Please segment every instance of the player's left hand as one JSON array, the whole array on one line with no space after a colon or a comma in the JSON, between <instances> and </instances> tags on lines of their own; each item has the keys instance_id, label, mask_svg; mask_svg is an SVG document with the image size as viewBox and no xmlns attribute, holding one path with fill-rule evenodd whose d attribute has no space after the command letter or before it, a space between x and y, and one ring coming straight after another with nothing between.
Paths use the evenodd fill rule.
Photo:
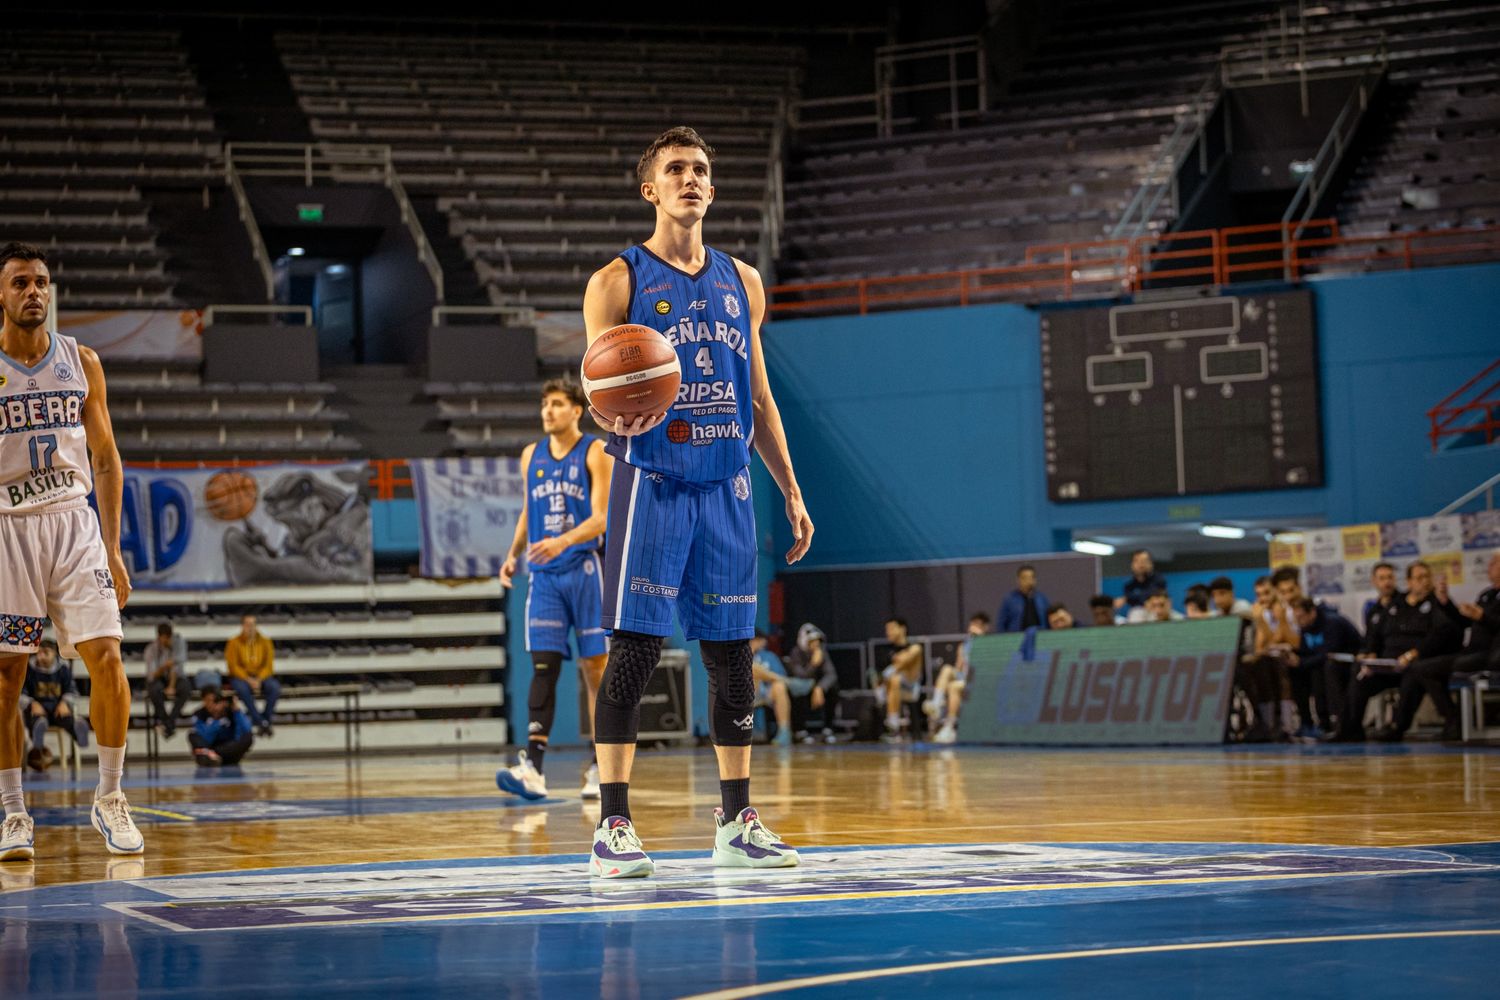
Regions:
<instances>
[{"instance_id":1,"label":"player's left hand","mask_svg":"<svg viewBox=\"0 0 1500 1000\"><path fill-rule=\"evenodd\" d=\"M533 565L544 565L559 556L568 546L559 537L554 536L544 538L534 543L527 549L526 556L529 563Z\"/></svg>"},{"instance_id":2,"label":"player's left hand","mask_svg":"<svg viewBox=\"0 0 1500 1000\"><path fill-rule=\"evenodd\" d=\"M109 554L108 560L109 570L115 587L118 607L123 610L132 590L129 574L120 552L117 550Z\"/></svg>"},{"instance_id":3,"label":"player's left hand","mask_svg":"<svg viewBox=\"0 0 1500 1000\"><path fill-rule=\"evenodd\" d=\"M795 539L794 544L787 554L786 559L788 565L794 564L800 560L809 549L814 531L814 526L799 494L786 499L786 512Z\"/></svg>"}]
</instances>

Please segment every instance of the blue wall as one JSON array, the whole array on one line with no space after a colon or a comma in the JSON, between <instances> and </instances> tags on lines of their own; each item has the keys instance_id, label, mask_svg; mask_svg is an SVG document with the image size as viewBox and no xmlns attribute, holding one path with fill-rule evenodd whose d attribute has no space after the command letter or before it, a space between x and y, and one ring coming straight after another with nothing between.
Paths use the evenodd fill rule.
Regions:
<instances>
[{"instance_id":1,"label":"blue wall","mask_svg":"<svg viewBox=\"0 0 1500 1000\"><path fill-rule=\"evenodd\" d=\"M777 321L765 330L766 356L798 472L819 532L807 566L997 555L1062 549L1076 528L1168 521L1171 504L1200 503L1204 520L1281 517L1321 519L1332 525L1428 515L1500 469L1500 449L1485 446L1435 454L1429 446L1427 410L1500 354L1500 264L1362 276L1313 282L1319 339L1326 484L1323 488L1058 505L1047 500L1042 447L1038 311L1011 305ZM790 544L784 521L776 521L773 551Z\"/></svg>"}]
</instances>

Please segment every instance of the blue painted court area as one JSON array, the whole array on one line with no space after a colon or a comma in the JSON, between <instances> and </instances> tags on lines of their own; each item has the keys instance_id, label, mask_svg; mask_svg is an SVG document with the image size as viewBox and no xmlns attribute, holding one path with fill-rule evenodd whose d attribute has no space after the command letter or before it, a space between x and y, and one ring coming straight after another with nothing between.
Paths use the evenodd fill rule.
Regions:
<instances>
[{"instance_id":1,"label":"blue painted court area","mask_svg":"<svg viewBox=\"0 0 1500 1000\"><path fill-rule=\"evenodd\" d=\"M0 894L0 977L7 997L93 995L102 988L136 982L140 995L432 996L439 969L442 995L605 996L903 995L1096 997L1106 988L1113 1000L1184 995L1219 997L1323 994L1381 997L1496 996L1493 956L1500 945L1500 843L1411 849L1229 844L994 844L808 849L801 868L777 872L715 871L701 852L659 854L655 879L622 883L591 883L578 856L479 859L295 868L139 879L140 862L117 861L106 881ZM12 889L25 872L6 866Z\"/></svg>"}]
</instances>

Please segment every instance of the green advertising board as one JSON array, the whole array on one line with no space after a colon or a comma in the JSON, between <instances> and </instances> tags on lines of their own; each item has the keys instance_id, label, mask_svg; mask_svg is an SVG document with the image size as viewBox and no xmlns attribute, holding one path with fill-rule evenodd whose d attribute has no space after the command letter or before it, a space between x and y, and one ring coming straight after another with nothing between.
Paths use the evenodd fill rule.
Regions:
<instances>
[{"instance_id":1,"label":"green advertising board","mask_svg":"<svg viewBox=\"0 0 1500 1000\"><path fill-rule=\"evenodd\" d=\"M1113 745L1213 744L1222 742L1230 703L1242 619L1229 618L1036 632L1032 642L1022 633L978 637L972 647L973 674L959 732L965 742L1022 744Z\"/></svg>"}]
</instances>

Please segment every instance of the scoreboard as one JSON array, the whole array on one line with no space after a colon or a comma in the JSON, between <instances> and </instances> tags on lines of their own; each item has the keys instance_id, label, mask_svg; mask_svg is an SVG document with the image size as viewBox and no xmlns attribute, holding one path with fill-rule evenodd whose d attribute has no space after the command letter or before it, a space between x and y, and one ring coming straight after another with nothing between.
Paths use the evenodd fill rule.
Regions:
<instances>
[{"instance_id":1,"label":"scoreboard","mask_svg":"<svg viewBox=\"0 0 1500 1000\"><path fill-rule=\"evenodd\" d=\"M1316 345L1311 292L1295 292L1184 299L1095 308L1046 310L1041 317L1045 449L1049 496L1059 502L1321 486L1323 481Z\"/></svg>"}]
</instances>

